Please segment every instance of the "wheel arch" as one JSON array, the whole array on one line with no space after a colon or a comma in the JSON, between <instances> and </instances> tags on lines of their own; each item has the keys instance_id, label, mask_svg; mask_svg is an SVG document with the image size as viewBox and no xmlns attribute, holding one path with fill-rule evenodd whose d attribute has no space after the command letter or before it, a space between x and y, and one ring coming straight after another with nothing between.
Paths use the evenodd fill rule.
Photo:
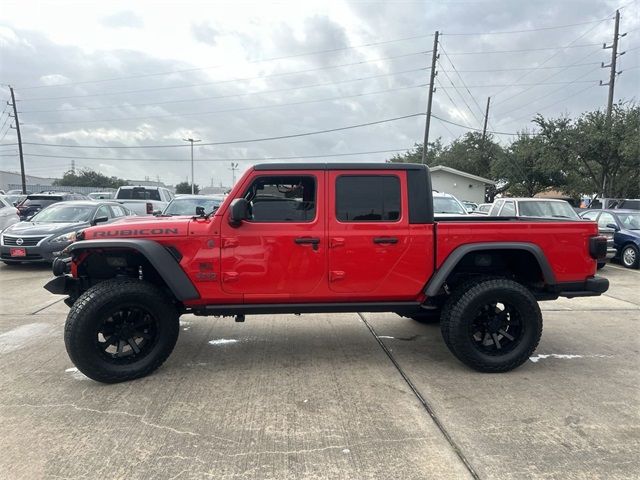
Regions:
<instances>
[{"instance_id":1,"label":"wheel arch","mask_svg":"<svg viewBox=\"0 0 640 480\"><path fill-rule=\"evenodd\" d=\"M127 251L133 252L143 258L172 293L179 302L201 298L198 291L179 264L178 258L164 246L152 240L140 239L108 239L106 240L93 240L76 242L67 247L68 252L75 257L82 253L92 253L101 254L105 252Z\"/></svg>"},{"instance_id":2,"label":"wheel arch","mask_svg":"<svg viewBox=\"0 0 640 480\"><path fill-rule=\"evenodd\" d=\"M554 273L543 251L538 245L527 242L485 242L467 244L459 246L449 255L424 288L424 292L427 297L434 297L438 295L442 287L461 266L471 258L478 258L483 254L488 254L491 259L502 253L508 256L521 256L533 266L537 266L538 272L531 272L539 277L547 285L556 285Z\"/></svg>"}]
</instances>

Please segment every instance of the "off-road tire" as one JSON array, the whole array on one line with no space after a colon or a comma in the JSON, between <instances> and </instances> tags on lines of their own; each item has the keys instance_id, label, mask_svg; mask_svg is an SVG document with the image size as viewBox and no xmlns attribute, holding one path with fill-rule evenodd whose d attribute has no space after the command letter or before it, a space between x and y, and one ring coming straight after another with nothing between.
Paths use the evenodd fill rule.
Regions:
<instances>
[{"instance_id":1,"label":"off-road tire","mask_svg":"<svg viewBox=\"0 0 640 480\"><path fill-rule=\"evenodd\" d=\"M451 297L445 306L441 319L441 331L446 344L454 355L466 365L480 372L496 373L509 371L523 364L537 348L542 332L542 316L536 299L528 289L513 280L495 278L480 280L468 287L462 286ZM508 350L496 350L490 354L482 350L474 336L474 322L479 318L478 314L483 307L495 303L508 305L510 310L510 318L516 318L521 329L519 335Z\"/></svg>"},{"instance_id":2,"label":"off-road tire","mask_svg":"<svg viewBox=\"0 0 640 480\"><path fill-rule=\"evenodd\" d=\"M78 369L88 377L103 383L116 383L143 377L157 369L170 355L176 343L179 333L179 316L175 307L165 294L149 283L133 279L112 279L100 283L87 290L73 304L67 318L64 337L66 349L71 360ZM98 344L98 331L110 315L124 306L143 309L153 318L155 329L154 341L147 348L145 355L126 364L116 364L106 358Z\"/></svg>"},{"instance_id":3,"label":"off-road tire","mask_svg":"<svg viewBox=\"0 0 640 480\"><path fill-rule=\"evenodd\" d=\"M620 254L620 259L623 266L627 268L638 268L640 264L640 257L638 249L633 245L625 245Z\"/></svg>"}]
</instances>

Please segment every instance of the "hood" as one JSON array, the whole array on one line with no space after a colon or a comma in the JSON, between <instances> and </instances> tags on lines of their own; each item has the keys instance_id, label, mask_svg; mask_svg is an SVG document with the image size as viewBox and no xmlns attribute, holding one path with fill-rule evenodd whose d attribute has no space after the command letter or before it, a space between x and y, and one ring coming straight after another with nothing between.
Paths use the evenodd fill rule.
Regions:
<instances>
[{"instance_id":1,"label":"hood","mask_svg":"<svg viewBox=\"0 0 640 480\"><path fill-rule=\"evenodd\" d=\"M84 240L98 239L121 238L151 238L166 237L187 236L191 217L169 217L165 218L151 217L128 217L127 219L107 224L98 225L84 230Z\"/></svg>"},{"instance_id":2,"label":"hood","mask_svg":"<svg viewBox=\"0 0 640 480\"><path fill-rule=\"evenodd\" d=\"M3 231L3 234L20 236L21 235L48 235L58 233L60 234L79 230L90 224L85 222L63 223L39 223L24 221L14 224Z\"/></svg>"}]
</instances>

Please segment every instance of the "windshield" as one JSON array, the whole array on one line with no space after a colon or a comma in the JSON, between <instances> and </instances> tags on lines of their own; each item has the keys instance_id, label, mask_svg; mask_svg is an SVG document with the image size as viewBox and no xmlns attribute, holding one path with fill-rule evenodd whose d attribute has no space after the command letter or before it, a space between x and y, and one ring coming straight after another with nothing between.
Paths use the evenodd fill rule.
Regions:
<instances>
[{"instance_id":1,"label":"windshield","mask_svg":"<svg viewBox=\"0 0 640 480\"><path fill-rule=\"evenodd\" d=\"M449 197L433 197L434 213L441 214L467 214L466 210L458 201L453 198Z\"/></svg>"},{"instance_id":2,"label":"windshield","mask_svg":"<svg viewBox=\"0 0 640 480\"><path fill-rule=\"evenodd\" d=\"M545 217L562 218L579 219L578 215L568 203L557 201L524 201L520 203L520 216L535 217Z\"/></svg>"},{"instance_id":3,"label":"windshield","mask_svg":"<svg viewBox=\"0 0 640 480\"><path fill-rule=\"evenodd\" d=\"M174 199L167 207L163 213L165 215L196 215L196 207L200 206L204 207L205 213L206 214L213 212L215 208L220 206L221 201L217 199L201 198L186 198L184 199Z\"/></svg>"},{"instance_id":4,"label":"windshield","mask_svg":"<svg viewBox=\"0 0 640 480\"><path fill-rule=\"evenodd\" d=\"M41 211L32 218L31 221L37 223L64 223L89 222L94 211L95 207L82 205L57 204Z\"/></svg>"},{"instance_id":5,"label":"windshield","mask_svg":"<svg viewBox=\"0 0 640 480\"><path fill-rule=\"evenodd\" d=\"M134 188L120 189L117 196L117 199L123 200L151 200L160 201L160 195L158 189L146 189L142 187L140 188Z\"/></svg>"},{"instance_id":6,"label":"windshield","mask_svg":"<svg viewBox=\"0 0 640 480\"><path fill-rule=\"evenodd\" d=\"M640 212L636 213L617 213L617 216L621 223L623 228L631 230L640 230Z\"/></svg>"}]
</instances>

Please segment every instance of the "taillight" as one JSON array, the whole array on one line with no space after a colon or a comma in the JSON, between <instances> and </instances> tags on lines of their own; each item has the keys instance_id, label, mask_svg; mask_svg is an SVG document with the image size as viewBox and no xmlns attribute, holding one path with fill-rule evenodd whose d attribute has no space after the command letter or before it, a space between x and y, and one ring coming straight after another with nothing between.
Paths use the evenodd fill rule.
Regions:
<instances>
[{"instance_id":1,"label":"taillight","mask_svg":"<svg viewBox=\"0 0 640 480\"><path fill-rule=\"evenodd\" d=\"M146 213L149 214L153 214L153 204L148 202L146 204Z\"/></svg>"},{"instance_id":2,"label":"taillight","mask_svg":"<svg viewBox=\"0 0 640 480\"><path fill-rule=\"evenodd\" d=\"M589 253L591 257L597 260L601 260L606 258L607 254L607 238L604 236L594 236L589 239Z\"/></svg>"}]
</instances>

